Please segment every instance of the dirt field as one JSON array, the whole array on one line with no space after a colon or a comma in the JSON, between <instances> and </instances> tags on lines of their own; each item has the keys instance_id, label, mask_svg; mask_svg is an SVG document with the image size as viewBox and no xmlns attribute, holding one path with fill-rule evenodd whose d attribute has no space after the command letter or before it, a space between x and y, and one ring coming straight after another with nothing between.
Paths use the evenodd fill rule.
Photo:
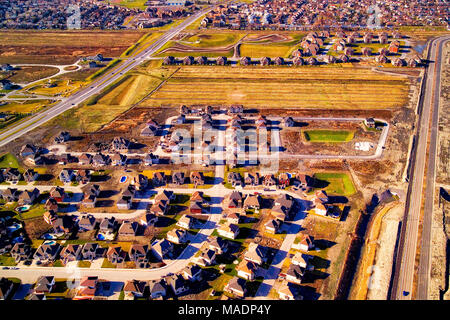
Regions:
<instances>
[{"instance_id":1,"label":"dirt field","mask_svg":"<svg viewBox=\"0 0 450 320\"><path fill-rule=\"evenodd\" d=\"M0 46L0 63L8 63L13 64L17 63L68 64L74 63L80 57L94 55L100 53L107 57L117 57L143 35L146 32L142 30L130 31L85 31L81 30L71 31L0 31L0 37L1 41Z\"/></svg>"},{"instance_id":2,"label":"dirt field","mask_svg":"<svg viewBox=\"0 0 450 320\"><path fill-rule=\"evenodd\" d=\"M373 154L374 150L375 149L381 132L365 131L362 124L354 122L341 122L319 121L312 121L307 123L302 123L302 127L298 127L286 128L281 131L282 142L282 146L286 148L286 152L294 154L344 154L352 154L358 155ZM326 129L347 130L354 133L353 139L351 141L339 143L333 143L309 142L306 140L302 130L314 130L316 129ZM368 151L359 151L354 148L355 142L360 142L363 141L372 142L374 147Z\"/></svg>"},{"instance_id":3,"label":"dirt field","mask_svg":"<svg viewBox=\"0 0 450 320\"><path fill-rule=\"evenodd\" d=\"M328 108L339 109L382 109L397 108L406 104L409 90L408 82L405 78L376 73L368 69L331 67L270 68L258 67L184 67L174 74L171 79L148 99L144 105L153 106L173 106L199 104L227 105L237 103L242 104L246 107L306 109Z\"/></svg>"},{"instance_id":4,"label":"dirt field","mask_svg":"<svg viewBox=\"0 0 450 320\"><path fill-rule=\"evenodd\" d=\"M4 78L9 80L14 83L26 83L34 81L51 76L57 73L59 69L51 67L31 66L23 66L18 70L14 70L5 74L4 73Z\"/></svg>"}]
</instances>

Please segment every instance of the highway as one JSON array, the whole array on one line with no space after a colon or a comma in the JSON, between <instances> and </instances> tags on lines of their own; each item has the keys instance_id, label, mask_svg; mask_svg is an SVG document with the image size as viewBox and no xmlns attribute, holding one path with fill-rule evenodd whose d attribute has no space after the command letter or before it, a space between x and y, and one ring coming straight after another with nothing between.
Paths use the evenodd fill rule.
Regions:
<instances>
[{"instance_id":1,"label":"highway","mask_svg":"<svg viewBox=\"0 0 450 320\"><path fill-rule=\"evenodd\" d=\"M5 145L14 140L20 137L48 121L81 103L90 97L101 92L101 91L121 78L124 74L142 63L156 52L174 37L189 25L202 16L212 10L212 6L189 17L179 25L174 27L168 31L157 40L148 48L140 52L133 57L124 61L97 80L92 83L86 88L79 91L63 101L50 108L38 113L17 125L10 128L4 131L0 134L0 147Z\"/></svg>"},{"instance_id":2,"label":"highway","mask_svg":"<svg viewBox=\"0 0 450 320\"><path fill-rule=\"evenodd\" d=\"M430 124L431 112L437 114L439 106L439 99L435 99L438 92L440 77L439 78L442 44L450 39L449 35L432 40L429 45L428 58L429 62L424 79L424 87L420 98L421 102L419 106L419 119L417 127L415 148L413 147L411 160L412 164L411 169L412 173L407 195L405 215L402 224L397 255L393 277L393 285L391 291L390 298L396 300L409 300L413 299L412 294L413 290L418 240L420 213L423 199L422 194L424 183L424 177L426 162L426 156ZM436 152L430 148L430 157L429 161L435 162ZM437 130L437 126L432 126L432 132ZM427 269L427 276L429 279L429 269ZM424 299L423 293L418 296ZM423 285L418 289L424 289ZM423 236L430 236L428 233ZM429 247L424 249L429 250Z\"/></svg>"}]
</instances>

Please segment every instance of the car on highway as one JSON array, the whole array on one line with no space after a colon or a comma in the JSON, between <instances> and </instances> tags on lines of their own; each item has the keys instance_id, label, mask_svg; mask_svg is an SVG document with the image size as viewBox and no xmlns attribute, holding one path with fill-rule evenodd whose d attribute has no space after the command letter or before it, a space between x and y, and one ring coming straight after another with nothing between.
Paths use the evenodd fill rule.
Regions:
<instances>
[{"instance_id":1,"label":"car on highway","mask_svg":"<svg viewBox=\"0 0 450 320\"><path fill-rule=\"evenodd\" d=\"M2 269L5 270L9 270L11 268L7 267L3 267Z\"/></svg>"}]
</instances>

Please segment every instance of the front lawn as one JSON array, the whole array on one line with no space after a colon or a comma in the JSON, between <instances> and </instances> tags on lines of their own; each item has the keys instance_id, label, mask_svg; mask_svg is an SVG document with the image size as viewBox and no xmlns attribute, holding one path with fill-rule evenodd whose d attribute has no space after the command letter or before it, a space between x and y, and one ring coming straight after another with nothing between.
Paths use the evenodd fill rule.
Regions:
<instances>
[{"instance_id":1,"label":"front lawn","mask_svg":"<svg viewBox=\"0 0 450 320\"><path fill-rule=\"evenodd\" d=\"M352 140L354 136L354 132L350 131L342 130L305 130L303 132L306 140L310 142L326 142L330 143L343 142L347 142Z\"/></svg>"}]
</instances>

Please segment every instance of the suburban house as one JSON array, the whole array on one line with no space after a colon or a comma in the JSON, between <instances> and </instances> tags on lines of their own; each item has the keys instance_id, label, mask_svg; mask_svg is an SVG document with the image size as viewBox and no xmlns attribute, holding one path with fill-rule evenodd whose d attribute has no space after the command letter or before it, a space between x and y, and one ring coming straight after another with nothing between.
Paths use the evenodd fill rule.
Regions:
<instances>
[{"instance_id":1,"label":"suburban house","mask_svg":"<svg viewBox=\"0 0 450 320\"><path fill-rule=\"evenodd\" d=\"M191 214L201 214L203 211L203 203L201 201L197 201L193 202L191 201L189 208Z\"/></svg>"},{"instance_id":2,"label":"suburban house","mask_svg":"<svg viewBox=\"0 0 450 320\"><path fill-rule=\"evenodd\" d=\"M154 153L148 153L144 159L145 166L146 165L150 166L154 164L158 164L159 162L159 158L158 156L153 154Z\"/></svg>"},{"instance_id":3,"label":"suburban house","mask_svg":"<svg viewBox=\"0 0 450 320\"><path fill-rule=\"evenodd\" d=\"M259 173L253 174L251 174L247 172L245 172L244 175L244 182L246 186L258 186L260 183L260 178Z\"/></svg>"},{"instance_id":4,"label":"suburban house","mask_svg":"<svg viewBox=\"0 0 450 320\"><path fill-rule=\"evenodd\" d=\"M116 221L114 217L108 218L109 217L105 217L100 223L99 228L99 232L106 233L110 233L114 232L116 224Z\"/></svg>"},{"instance_id":5,"label":"suburban house","mask_svg":"<svg viewBox=\"0 0 450 320\"><path fill-rule=\"evenodd\" d=\"M53 262L56 258L61 248L59 244L53 241L44 241L38 248L34 254L33 257L34 259L39 261L43 263Z\"/></svg>"},{"instance_id":6,"label":"suburban house","mask_svg":"<svg viewBox=\"0 0 450 320\"><path fill-rule=\"evenodd\" d=\"M291 260L292 264L297 265L303 268L307 269L308 267L309 260L313 257L312 256L304 254L300 252L296 252L294 256L293 256Z\"/></svg>"},{"instance_id":7,"label":"suburban house","mask_svg":"<svg viewBox=\"0 0 450 320\"><path fill-rule=\"evenodd\" d=\"M149 248L148 245L136 244L132 244L129 250L129 255L130 261L134 261L137 267L141 268L145 268L149 266L149 260L148 256L149 252Z\"/></svg>"},{"instance_id":8,"label":"suburban house","mask_svg":"<svg viewBox=\"0 0 450 320\"><path fill-rule=\"evenodd\" d=\"M190 177L190 182L192 185L193 183L195 187L199 185L204 185L205 181L204 177L202 172L194 171L195 172L191 172Z\"/></svg>"},{"instance_id":9,"label":"suburban house","mask_svg":"<svg viewBox=\"0 0 450 320\"><path fill-rule=\"evenodd\" d=\"M146 283L145 281L133 280L130 280L126 281L124 286L123 289L125 295L125 299L129 299L140 298L144 296L144 292L146 287Z\"/></svg>"},{"instance_id":10,"label":"suburban house","mask_svg":"<svg viewBox=\"0 0 450 320\"><path fill-rule=\"evenodd\" d=\"M65 131L61 131L54 139L55 143L63 143L69 141L71 137L69 132Z\"/></svg>"},{"instance_id":11,"label":"suburban house","mask_svg":"<svg viewBox=\"0 0 450 320\"><path fill-rule=\"evenodd\" d=\"M36 181L38 179L39 175L35 170L31 169L28 169L24 172L23 176L24 180L28 183L30 183Z\"/></svg>"},{"instance_id":12,"label":"suburban house","mask_svg":"<svg viewBox=\"0 0 450 320\"><path fill-rule=\"evenodd\" d=\"M31 246L24 243L18 243L15 243L10 252L11 256L14 258L16 263L26 260L30 257L31 253Z\"/></svg>"},{"instance_id":13,"label":"suburban house","mask_svg":"<svg viewBox=\"0 0 450 320\"><path fill-rule=\"evenodd\" d=\"M233 191L228 197L228 202L226 207L229 208L242 208L243 204L243 198L241 193L237 191ZM225 200L224 203L226 202Z\"/></svg>"},{"instance_id":14,"label":"suburban house","mask_svg":"<svg viewBox=\"0 0 450 320\"><path fill-rule=\"evenodd\" d=\"M53 227L53 231L58 234L60 233L64 233L66 234L70 232L74 228L75 224L74 217L66 215L58 217L53 221L52 225Z\"/></svg>"},{"instance_id":15,"label":"suburban house","mask_svg":"<svg viewBox=\"0 0 450 320\"><path fill-rule=\"evenodd\" d=\"M295 249L306 252L314 248L313 242L313 238L311 237L307 234L302 232L298 234L292 245L292 248Z\"/></svg>"},{"instance_id":16,"label":"suburban house","mask_svg":"<svg viewBox=\"0 0 450 320\"><path fill-rule=\"evenodd\" d=\"M12 291L13 287L14 288L14 282L4 277L3 276L0 280L0 300L6 300Z\"/></svg>"},{"instance_id":17,"label":"suburban house","mask_svg":"<svg viewBox=\"0 0 450 320\"><path fill-rule=\"evenodd\" d=\"M247 250L244 255L244 259L260 265L267 261L267 250L266 248L255 243L250 243Z\"/></svg>"},{"instance_id":18,"label":"suburban house","mask_svg":"<svg viewBox=\"0 0 450 320\"><path fill-rule=\"evenodd\" d=\"M84 244L81 252L81 256L83 260L91 261L103 257L105 253L105 249L100 247L97 243L93 242L94 243L86 243Z\"/></svg>"},{"instance_id":19,"label":"suburban house","mask_svg":"<svg viewBox=\"0 0 450 320\"><path fill-rule=\"evenodd\" d=\"M64 183L64 184L68 184L72 182L74 180L75 176L75 174L73 170L69 169L64 169L60 172L59 177L60 181Z\"/></svg>"},{"instance_id":20,"label":"suburban house","mask_svg":"<svg viewBox=\"0 0 450 320\"><path fill-rule=\"evenodd\" d=\"M117 153L116 153L111 156L111 164L114 166L123 166L126 164L127 160L127 156L123 154Z\"/></svg>"},{"instance_id":21,"label":"suburban house","mask_svg":"<svg viewBox=\"0 0 450 320\"><path fill-rule=\"evenodd\" d=\"M73 299L75 300L88 299L93 299L97 294L99 285L99 281L98 276L86 276L81 279L75 298Z\"/></svg>"},{"instance_id":22,"label":"suburban house","mask_svg":"<svg viewBox=\"0 0 450 320\"><path fill-rule=\"evenodd\" d=\"M239 227L236 225L227 223L222 225L217 229L218 234L221 236L232 239L236 239L239 233Z\"/></svg>"},{"instance_id":23,"label":"suburban house","mask_svg":"<svg viewBox=\"0 0 450 320\"><path fill-rule=\"evenodd\" d=\"M18 201L21 191L18 190L14 188L8 188L6 189L1 191L1 195L4 201L5 200L7 202L14 202Z\"/></svg>"},{"instance_id":24,"label":"suburban house","mask_svg":"<svg viewBox=\"0 0 450 320\"><path fill-rule=\"evenodd\" d=\"M272 234L276 234L278 232L282 225L282 221L277 219L271 219L264 225L265 227L265 231Z\"/></svg>"},{"instance_id":25,"label":"suburban house","mask_svg":"<svg viewBox=\"0 0 450 320\"><path fill-rule=\"evenodd\" d=\"M182 228L186 229L190 229L194 226L195 222L195 218L192 217L188 215L183 215L178 221L176 225Z\"/></svg>"},{"instance_id":26,"label":"suburban house","mask_svg":"<svg viewBox=\"0 0 450 320\"><path fill-rule=\"evenodd\" d=\"M92 155L87 153L83 153L82 155L78 157L79 164L82 165L90 165L92 162L93 157Z\"/></svg>"},{"instance_id":27,"label":"suburban house","mask_svg":"<svg viewBox=\"0 0 450 320\"><path fill-rule=\"evenodd\" d=\"M138 229L138 223L134 221L124 221L120 227L118 231L119 236L123 236L130 237L136 236Z\"/></svg>"},{"instance_id":28,"label":"suburban house","mask_svg":"<svg viewBox=\"0 0 450 320\"><path fill-rule=\"evenodd\" d=\"M163 239L157 241L152 244L152 249L154 256L160 260L162 260L167 256L171 256L171 254L173 250L173 244L169 241L167 239Z\"/></svg>"},{"instance_id":29,"label":"suburban house","mask_svg":"<svg viewBox=\"0 0 450 320\"><path fill-rule=\"evenodd\" d=\"M225 240L219 237L210 237L207 242L207 247L212 250L213 250L218 254L222 254L226 252L227 252L229 244L228 241Z\"/></svg>"},{"instance_id":30,"label":"suburban house","mask_svg":"<svg viewBox=\"0 0 450 320\"><path fill-rule=\"evenodd\" d=\"M186 242L187 237L188 233L185 230L181 229L176 229L176 228L169 231L166 236L167 240L176 244L180 244Z\"/></svg>"},{"instance_id":31,"label":"suburban house","mask_svg":"<svg viewBox=\"0 0 450 320\"><path fill-rule=\"evenodd\" d=\"M92 231L94 228L96 224L96 220L94 216L89 214L87 215L82 216L78 223L78 225L80 229L80 231Z\"/></svg>"},{"instance_id":32,"label":"suburban house","mask_svg":"<svg viewBox=\"0 0 450 320\"><path fill-rule=\"evenodd\" d=\"M52 187L50 190L50 196L58 202L63 202L64 199L66 194L65 193L64 188L57 186L56 187Z\"/></svg>"},{"instance_id":33,"label":"suburban house","mask_svg":"<svg viewBox=\"0 0 450 320\"><path fill-rule=\"evenodd\" d=\"M255 209L256 213L261 207L261 198L259 195L255 194L248 194L244 201L243 206L245 210L250 209Z\"/></svg>"},{"instance_id":34,"label":"suburban house","mask_svg":"<svg viewBox=\"0 0 450 320\"><path fill-rule=\"evenodd\" d=\"M44 206L45 210L50 211L57 212L59 208L58 203L54 198L48 198L46 202L45 200L45 204Z\"/></svg>"},{"instance_id":35,"label":"suburban house","mask_svg":"<svg viewBox=\"0 0 450 320\"><path fill-rule=\"evenodd\" d=\"M26 190L22 192L19 196L18 203L21 205L30 205L34 204L38 197L39 197L40 193L39 189L36 188L31 191Z\"/></svg>"},{"instance_id":36,"label":"suburban house","mask_svg":"<svg viewBox=\"0 0 450 320\"><path fill-rule=\"evenodd\" d=\"M139 221L141 225L146 226L153 226L157 222L158 218L155 214L150 213L146 213L140 217L140 221Z\"/></svg>"},{"instance_id":37,"label":"suburban house","mask_svg":"<svg viewBox=\"0 0 450 320\"><path fill-rule=\"evenodd\" d=\"M180 275L173 275L165 278L165 280L168 286L172 288L172 290L176 296L177 296L186 292L190 289L189 288L187 284L185 279Z\"/></svg>"},{"instance_id":38,"label":"suburban house","mask_svg":"<svg viewBox=\"0 0 450 320\"><path fill-rule=\"evenodd\" d=\"M167 182L165 173L163 172L155 172L153 175L152 181L153 185L155 188L158 187L165 186Z\"/></svg>"},{"instance_id":39,"label":"suburban house","mask_svg":"<svg viewBox=\"0 0 450 320\"><path fill-rule=\"evenodd\" d=\"M34 287L34 292L39 294L42 293L49 293L52 291L53 287L55 284L55 277L53 276L40 276L37 281Z\"/></svg>"},{"instance_id":40,"label":"suburban house","mask_svg":"<svg viewBox=\"0 0 450 320\"><path fill-rule=\"evenodd\" d=\"M106 256L108 260L108 261L114 264L120 264L124 262L127 254L120 246L110 246L107 251Z\"/></svg>"},{"instance_id":41,"label":"suburban house","mask_svg":"<svg viewBox=\"0 0 450 320\"><path fill-rule=\"evenodd\" d=\"M60 254L60 258L63 264L65 265L69 262L78 260L82 250L82 245L76 244L68 244L67 246L63 247Z\"/></svg>"},{"instance_id":42,"label":"suburban house","mask_svg":"<svg viewBox=\"0 0 450 320\"><path fill-rule=\"evenodd\" d=\"M241 175L237 172L229 172L228 175L227 179L229 184L230 182L233 187L242 186L242 179Z\"/></svg>"},{"instance_id":43,"label":"suburban house","mask_svg":"<svg viewBox=\"0 0 450 320\"><path fill-rule=\"evenodd\" d=\"M50 211L46 211L43 215L43 218L46 223L50 225L53 225L54 222L58 217L55 211L51 210L48 210Z\"/></svg>"},{"instance_id":44,"label":"suburban house","mask_svg":"<svg viewBox=\"0 0 450 320\"><path fill-rule=\"evenodd\" d=\"M267 174L269 175L265 175L263 179L263 186L265 187L269 187L276 186L277 184L277 182L273 174Z\"/></svg>"},{"instance_id":45,"label":"suburban house","mask_svg":"<svg viewBox=\"0 0 450 320\"><path fill-rule=\"evenodd\" d=\"M140 191L148 189L149 183L148 177L142 174L139 174L137 178L136 177L133 179L134 185L136 188L136 189Z\"/></svg>"},{"instance_id":46,"label":"suburban house","mask_svg":"<svg viewBox=\"0 0 450 320\"><path fill-rule=\"evenodd\" d=\"M302 298L297 292L293 286L293 285L287 282L288 281L283 281L277 291L281 300L302 300Z\"/></svg>"},{"instance_id":47,"label":"suburban house","mask_svg":"<svg viewBox=\"0 0 450 320\"><path fill-rule=\"evenodd\" d=\"M239 214L232 212L229 213L225 215L225 219L226 219L228 223L235 224L239 224L240 216Z\"/></svg>"},{"instance_id":48,"label":"suburban house","mask_svg":"<svg viewBox=\"0 0 450 320\"><path fill-rule=\"evenodd\" d=\"M243 279L236 276L229 280L229 281L225 287L224 290L238 297L243 298L245 297L247 291L246 288L246 281Z\"/></svg>"},{"instance_id":49,"label":"suburban house","mask_svg":"<svg viewBox=\"0 0 450 320\"><path fill-rule=\"evenodd\" d=\"M160 279L162 280L151 280L147 282L147 286L149 291L149 294L152 299L155 299L166 296L166 286L164 280Z\"/></svg>"},{"instance_id":50,"label":"suburban house","mask_svg":"<svg viewBox=\"0 0 450 320\"><path fill-rule=\"evenodd\" d=\"M202 280L202 268L197 265L193 264L190 264L183 270L182 274L185 279L193 282Z\"/></svg>"},{"instance_id":51,"label":"suburban house","mask_svg":"<svg viewBox=\"0 0 450 320\"><path fill-rule=\"evenodd\" d=\"M253 281L255 279L257 270L258 270L258 265L255 263L244 259L236 266L237 276L238 276L245 279L249 281Z\"/></svg>"},{"instance_id":52,"label":"suburban house","mask_svg":"<svg viewBox=\"0 0 450 320\"><path fill-rule=\"evenodd\" d=\"M168 203L167 201L155 201L150 208L150 213L155 214L153 215L160 216L165 215L168 211L169 208Z\"/></svg>"},{"instance_id":53,"label":"suburban house","mask_svg":"<svg viewBox=\"0 0 450 320\"><path fill-rule=\"evenodd\" d=\"M195 261L197 264L202 266L205 267L212 265L215 263L216 256L216 252L214 250L208 249L204 251L201 251L199 256L197 257L196 257Z\"/></svg>"},{"instance_id":54,"label":"suburban house","mask_svg":"<svg viewBox=\"0 0 450 320\"><path fill-rule=\"evenodd\" d=\"M302 278L303 277L305 272L305 268L298 265L292 264L291 264L286 272L286 280L289 282L297 284L301 284Z\"/></svg>"},{"instance_id":55,"label":"suburban house","mask_svg":"<svg viewBox=\"0 0 450 320\"><path fill-rule=\"evenodd\" d=\"M172 183L176 185L183 185L185 182L185 176L184 172L174 172L172 175Z\"/></svg>"}]
</instances>

